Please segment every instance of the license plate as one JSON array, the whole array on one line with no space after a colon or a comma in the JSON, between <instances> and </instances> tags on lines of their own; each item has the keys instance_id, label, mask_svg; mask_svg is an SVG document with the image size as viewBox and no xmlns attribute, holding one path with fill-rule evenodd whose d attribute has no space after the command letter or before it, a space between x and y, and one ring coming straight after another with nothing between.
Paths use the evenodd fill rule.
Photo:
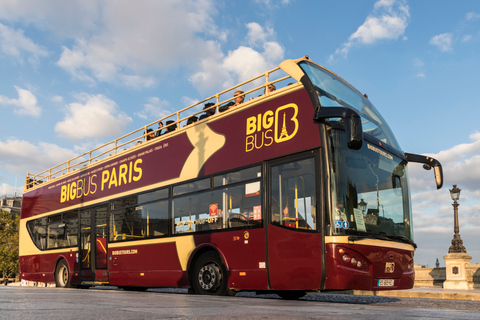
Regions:
<instances>
[{"instance_id":1,"label":"license plate","mask_svg":"<svg viewBox=\"0 0 480 320\"><path fill-rule=\"evenodd\" d=\"M378 287L385 287L394 286L394 279L379 279L378 282Z\"/></svg>"}]
</instances>

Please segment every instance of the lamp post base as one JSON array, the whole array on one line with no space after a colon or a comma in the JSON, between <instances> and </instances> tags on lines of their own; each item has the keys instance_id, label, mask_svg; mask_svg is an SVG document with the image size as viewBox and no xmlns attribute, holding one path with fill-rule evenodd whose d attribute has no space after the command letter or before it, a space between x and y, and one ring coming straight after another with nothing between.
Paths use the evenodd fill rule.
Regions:
<instances>
[{"instance_id":1,"label":"lamp post base","mask_svg":"<svg viewBox=\"0 0 480 320\"><path fill-rule=\"evenodd\" d=\"M443 257L446 262L446 281L444 281L443 286L444 289L460 289L465 290L472 289L467 280L466 265L470 264L472 257L465 253L449 253Z\"/></svg>"}]
</instances>

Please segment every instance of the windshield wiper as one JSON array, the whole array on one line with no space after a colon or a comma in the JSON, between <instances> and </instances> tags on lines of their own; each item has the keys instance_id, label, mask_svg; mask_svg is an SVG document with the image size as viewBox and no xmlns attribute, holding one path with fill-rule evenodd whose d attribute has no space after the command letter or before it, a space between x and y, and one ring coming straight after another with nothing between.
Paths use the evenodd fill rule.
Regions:
<instances>
[{"instance_id":1,"label":"windshield wiper","mask_svg":"<svg viewBox=\"0 0 480 320\"><path fill-rule=\"evenodd\" d=\"M407 243L411 245L415 248L417 248L417 246L415 242L404 236L400 235L385 235L363 234L364 233L356 235L351 235L348 237L348 241L352 241L353 242L357 240L368 238L372 239L376 239L390 241L400 240L401 241Z\"/></svg>"},{"instance_id":2,"label":"windshield wiper","mask_svg":"<svg viewBox=\"0 0 480 320\"><path fill-rule=\"evenodd\" d=\"M400 240L411 245L415 248L417 248L417 247L416 243L412 241L412 240L405 236L401 235L386 235L386 237L388 237L392 239L399 240Z\"/></svg>"},{"instance_id":3,"label":"windshield wiper","mask_svg":"<svg viewBox=\"0 0 480 320\"><path fill-rule=\"evenodd\" d=\"M368 234L360 234L356 235L350 235L348 238L349 241L353 241L367 238L383 240L389 241L393 241L391 238L384 236Z\"/></svg>"}]
</instances>

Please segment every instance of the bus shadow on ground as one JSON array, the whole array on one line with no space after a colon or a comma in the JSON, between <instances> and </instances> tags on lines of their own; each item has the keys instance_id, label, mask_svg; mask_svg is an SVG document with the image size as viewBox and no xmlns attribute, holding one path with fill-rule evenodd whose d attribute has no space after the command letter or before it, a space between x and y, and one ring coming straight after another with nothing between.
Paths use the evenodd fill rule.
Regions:
<instances>
[{"instance_id":1,"label":"bus shadow on ground","mask_svg":"<svg viewBox=\"0 0 480 320\"><path fill-rule=\"evenodd\" d=\"M400 299L395 297L375 296L362 295L322 293L308 293L303 297L298 300L301 301L309 301L322 302L335 303L358 304L374 304L393 303L401 301ZM251 291L243 291L236 294L235 297L242 298L274 299L283 299L275 293L267 294L257 294ZM175 294L188 294L188 289L172 288L149 288L148 292Z\"/></svg>"},{"instance_id":2,"label":"bus shadow on ground","mask_svg":"<svg viewBox=\"0 0 480 320\"><path fill-rule=\"evenodd\" d=\"M340 294L318 293L308 293L303 297L298 300L301 301L310 301L321 302L336 303L359 304L370 304L393 303L398 302L401 300L393 297L375 296L364 296L360 295ZM261 294L257 295L253 292L238 292L235 297L263 298L266 299L281 299L281 297L275 294Z\"/></svg>"}]
</instances>

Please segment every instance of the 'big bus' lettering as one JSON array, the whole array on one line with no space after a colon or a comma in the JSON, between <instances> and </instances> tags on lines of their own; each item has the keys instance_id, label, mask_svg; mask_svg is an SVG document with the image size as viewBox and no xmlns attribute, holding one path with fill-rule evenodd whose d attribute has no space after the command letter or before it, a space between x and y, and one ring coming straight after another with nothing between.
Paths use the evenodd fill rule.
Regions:
<instances>
[{"instance_id":1,"label":"'big bus' lettering","mask_svg":"<svg viewBox=\"0 0 480 320\"><path fill-rule=\"evenodd\" d=\"M130 183L133 181L139 181L142 176L142 169L140 166L142 159L137 159L135 162L131 161L128 163L123 164L118 167L114 167L108 170L103 170L101 174L100 189L102 191ZM96 173L90 176L70 183L61 187L60 201L61 203L79 198L91 194L95 194L98 189L97 182L98 177Z\"/></svg>"},{"instance_id":2,"label":"'big bus' lettering","mask_svg":"<svg viewBox=\"0 0 480 320\"><path fill-rule=\"evenodd\" d=\"M280 107L275 110L275 112L269 110L263 113L247 118L246 125L246 152L249 152L255 149L259 149L263 147L267 147L274 143L280 143L292 139L298 131L299 125L297 117L298 113L298 105L291 103Z\"/></svg>"}]
</instances>

